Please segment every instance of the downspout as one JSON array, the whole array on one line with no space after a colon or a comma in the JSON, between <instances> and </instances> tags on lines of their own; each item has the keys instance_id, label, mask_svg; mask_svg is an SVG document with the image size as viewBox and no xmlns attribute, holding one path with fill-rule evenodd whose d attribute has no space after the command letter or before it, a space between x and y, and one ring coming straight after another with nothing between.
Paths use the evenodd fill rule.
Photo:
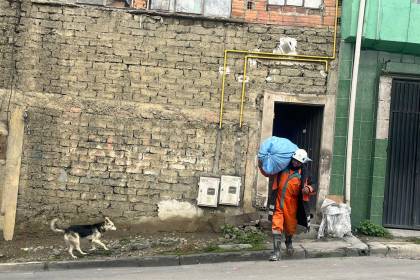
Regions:
<instances>
[{"instance_id":1,"label":"downspout","mask_svg":"<svg viewBox=\"0 0 420 280\"><path fill-rule=\"evenodd\" d=\"M359 66L360 62L361 44L364 22L364 17L366 2L366 0L360 0L359 9L359 13L357 26L356 43L355 47L353 68L352 73L352 77L350 99L350 103L348 125L347 145L346 162L345 185L345 200L346 204L350 205L351 195L351 184L352 162L352 147L353 141L354 121L355 109L358 78Z\"/></svg>"}]
</instances>

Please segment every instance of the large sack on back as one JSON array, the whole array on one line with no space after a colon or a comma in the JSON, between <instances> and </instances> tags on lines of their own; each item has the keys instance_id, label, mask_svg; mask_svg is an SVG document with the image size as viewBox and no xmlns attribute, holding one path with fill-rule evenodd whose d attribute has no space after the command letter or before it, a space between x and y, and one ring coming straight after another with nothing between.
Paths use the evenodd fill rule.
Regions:
<instances>
[{"instance_id":1,"label":"large sack on back","mask_svg":"<svg viewBox=\"0 0 420 280\"><path fill-rule=\"evenodd\" d=\"M261 145L258 154L258 158L262 163L262 168L265 173L270 174L275 174L285 169L289 165L291 158L294 153L299 147L287 139L274 136L265 140Z\"/></svg>"}]
</instances>

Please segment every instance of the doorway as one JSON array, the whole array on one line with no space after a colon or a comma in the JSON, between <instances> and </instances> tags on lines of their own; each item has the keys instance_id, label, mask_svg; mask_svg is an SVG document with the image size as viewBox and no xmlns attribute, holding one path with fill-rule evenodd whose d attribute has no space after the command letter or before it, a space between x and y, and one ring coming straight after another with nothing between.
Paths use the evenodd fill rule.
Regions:
<instances>
[{"instance_id":1,"label":"doorway","mask_svg":"<svg viewBox=\"0 0 420 280\"><path fill-rule=\"evenodd\" d=\"M322 129L324 106L306 105L302 105L287 103L276 102L274 105L274 114L272 135L275 136L289 139L299 147L305 149L312 160L312 162L308 163L307 167L312 177L316 187L319 185L319 174L320 152ZM316 207L316 197L312 197L310 203L311 208L313 211Z\"/></svg>"},{"instance_id":2,"label":"doorway","mask_svg":"<svg viewBox=\"0 0 420 280\"><path fill-rule=\"evenodd\" d=\"M395 228L414 229L420 229L420 124L420 82L415 80L393 79L391 93L391 102L388 155L386 190L385 189L383 224L387 227Z\"/></svg>"}]
</instances>

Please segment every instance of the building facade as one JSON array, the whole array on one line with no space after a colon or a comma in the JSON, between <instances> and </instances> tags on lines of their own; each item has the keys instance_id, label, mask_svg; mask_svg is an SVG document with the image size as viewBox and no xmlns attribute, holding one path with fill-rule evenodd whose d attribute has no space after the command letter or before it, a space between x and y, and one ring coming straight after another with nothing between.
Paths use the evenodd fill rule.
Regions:
<instances>
[{"instance_id":1,"label":"building facade","mask_svg":"<svg viewBox=\"0 0 420 280\"><path fill-rule=\"evenodd\" d=\"M420 224L420 175L419 171L420 135L419 109L420 91L419 85L420 71L420 40L417 29L420 18L420 3L411 0L399 1L390 0L382 1L368 0L366 7L362 40L362 47L357 90L352 161L351 190L352 219L354 224L366 219L388 227L418 229ZM349 98L359 1L344 1L342 13L342 37L340 53L339 88L337 95L337 102L334 144L333 164L330 189L331 194L343 195L344 184Z\"/></svg>"},{"instance_id":2,"label":"building facade","mask_svg":"<svg viewBox=\"0 0 420 280\"><path fill-rule=\"evenodd\" d=\"M23 141L18 186L16 221L23 226L28 221L46 221L55 216L74 221L96 220L99 215L108 215L130 223L140 222L145 219L195 218L246 213L265 206L268 182L257 174L256 155L260 141L273 134L290 137L310 151L315 162L312 168L320 186L320 199L328 193L332 153L336 82L335 1L249 1L232 1L230 14L191 13L188 9L181 12L151 8L164 1L129 4L140 8L84 5L75 1L54 1L32 0L12 1L0 0L0 60L0 89L4 124L9 124L8 134L14 133L10 123L11 115L22 107ZM223 175L238 176L241 182L239 206L197 207L198 185L201 177L219 178ZM3 185L3 208L6 213L13 203ZM227 1L203 1L210 3L223 4ZM13 144L9 143L4 147L8 152ZM8 170L8 157L2 167ZM290 129L284 131L283 124L289 125Z\"/></svg>"}]
</instances>

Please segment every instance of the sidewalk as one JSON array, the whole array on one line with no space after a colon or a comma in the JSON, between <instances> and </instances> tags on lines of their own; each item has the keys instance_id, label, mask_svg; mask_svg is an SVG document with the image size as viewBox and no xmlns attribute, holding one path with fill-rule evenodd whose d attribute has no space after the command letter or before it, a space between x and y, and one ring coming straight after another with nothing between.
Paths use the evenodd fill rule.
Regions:
<instances>
[{"instance_id":1,"label":"sidewalk","mask_svg":"<svg viewBox=\"0 0 420 280\"><path fill-rule=\"evenodd\" d=\"M0 272L25 271L40 271L70 269L97 268L112 267L130 267L163 266L189 265L203 263L233 262L240 261L267 261L272 251L268 249L267 250L251 251L243 251L216 253L206 253L182 255L170 255L147 257L109 258L98 260L80 260L58 261L47 261L19 263L8 263L0 264ZM294 244L295 252L292 256L283 255L283 260L327 257L339 257L362 256L368 255L368 247L357 238L352 237L341 240L329 240L325 241L304 239Z\"/></svg>"},{"instance_id":2,"label":"sidewalk","mask_svg":"<svg viewBox=\"0 0 420 280\"><path fill-rule=\"evenodd\" d=\"M111 249L110 251L95 251L83 258L76 260L71 259L62 243L61 236L51 235L49 238L29 240L25 237L25 242L15 242L16 251L26 252L27 258L6 259L0 254L0 261L6 261L0 264L0 272L23 271L38 271L91 268L120 267L142 267L187 265L203 263L211 263L245 261L267 261L272 252L271 236L267 236L265 242L256 247L249 244L230 243L227 239L219 234L203 235L195 234L179 234L171 233L147 235L138 235L125 231L122 239L119 235L111 236L107 243ZM419 239L403 242L403 239L393 239L363 238L364 242L354 236L337 239L316 239L317 231L313 229L310 233L297 234L294 239L294 253L291 257L286 255L283 241L283 260L292 260L313 258L373 256L420 259L420 248ZM21 246L29 244L33 247L21 248ZM5 247L0 245L0 250L4 252ZM44 243L34 243L44 239ZM58 239L52 239L53 236Z\"/></svg>"}]
</instances>

